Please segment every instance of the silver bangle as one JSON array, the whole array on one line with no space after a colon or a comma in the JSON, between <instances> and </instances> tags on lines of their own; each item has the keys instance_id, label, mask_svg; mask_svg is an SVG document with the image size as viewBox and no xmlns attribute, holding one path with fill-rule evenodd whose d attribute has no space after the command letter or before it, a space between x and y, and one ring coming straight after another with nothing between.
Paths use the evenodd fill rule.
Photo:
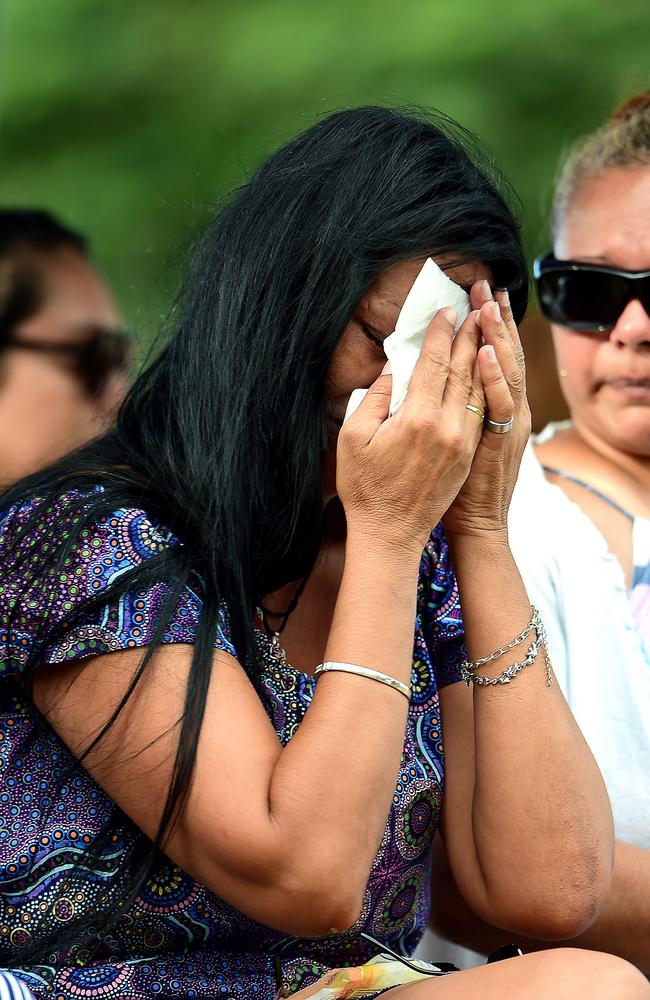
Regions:
<instances>
[{"instance_id":1,"label":"silver bangle","mask_svg":"<svg viewBox=\"0 0 650 1000\"><path fill-rule=\"evenodd\" d=\"M315 677L326 672L342 672L351 674L375 681L388 686L399 692L410 702L411 698L411 687L405 684L396 678L370 668L350 663L334 661L327 661L318 665L314 671Z\"/></svg>"},{"instance_id":2,"label":"silver bangle","mask_svg":"<svg viewBox=\"0 0 650 1000\"><path fill-rule=\"evenodd\" d=\"M467 685L490 686L509 684L514 677L524 668L530 666L534 663L541 648L543 648L546 666L547 687L552 685L552 673L546 645L547 633L537 609L532 607L532 618L525 630L511 642L501 647L487 656L475 661L464 661L460 667L461 678ZM496 677L489 677L474 673L479 667L498 658L506 652L520 644L530 633L534 629L536 633L536 637L531 643L523 660L512 664Z\"/></svg>"}]
</instances>

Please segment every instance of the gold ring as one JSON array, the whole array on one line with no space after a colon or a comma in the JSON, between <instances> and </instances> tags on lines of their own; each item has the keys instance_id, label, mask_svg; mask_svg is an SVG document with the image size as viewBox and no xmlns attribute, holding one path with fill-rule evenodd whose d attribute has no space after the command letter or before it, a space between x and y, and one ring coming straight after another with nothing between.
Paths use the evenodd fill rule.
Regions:
<instances>
[{"instance_id":1,"label":"gold ring","mask_svg":"<svg viewBox=\"0 0 650 1000\"><path fill-rule=\"evenodd\" d=\"M484 411L477 407L471 404L466 404L466 409L476 414L482 422L485 418L485 414Z\"/></svg>"}]
</instances>

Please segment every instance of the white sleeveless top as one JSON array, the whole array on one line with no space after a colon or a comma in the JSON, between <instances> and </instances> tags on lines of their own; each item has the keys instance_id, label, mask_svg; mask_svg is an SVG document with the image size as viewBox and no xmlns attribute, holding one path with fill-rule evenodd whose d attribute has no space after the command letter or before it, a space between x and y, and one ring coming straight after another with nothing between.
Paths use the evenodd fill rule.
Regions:
<instances>
[{"instance_id":1,"label":"white sleeveless top","mask_svg":"<svg viewBox=\"0 0 650 1000\"><path fill-rule=\"evenodd\" d=\"M525 455L510 514L510 544L533 603L538 607L548 628L550 657L561 687L602 772L612 803L617 839L650 850L650 636L647 629L649 591L647 573L650 556L650 523L644 518L633 519L634 580L632 590L628 591L621 565L590 518L559 487L548 482L531 446ZM552 426L543 433L546 440L552 431Z\"/></svg>"}]
</instances>

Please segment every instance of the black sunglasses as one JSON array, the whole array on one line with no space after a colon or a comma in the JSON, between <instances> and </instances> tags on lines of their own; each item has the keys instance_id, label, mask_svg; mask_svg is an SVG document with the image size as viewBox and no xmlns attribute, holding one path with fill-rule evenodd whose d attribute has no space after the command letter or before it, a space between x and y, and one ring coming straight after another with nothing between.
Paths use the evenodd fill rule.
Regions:
<instances>
[{"instance_id":1,"label":"black sunglasses","mask_svg":"<svg viewBox=\"0 0 650 1000\"><path fill-rule=\"evenodd\" d=\"M80 343L57 343L19 339L14 331L1 338L0 349L7 347L50 354L70 359L75 367L78 376L89 394L94 396L102 391L111 375L118 371L126 371L132 360L133 350L132 339L127 333L110 330L96 330L88 340Z\"/></svg>"},{"instance_id":2,"label":"black sunglasses","mask_svg":"<svg viewBox=\"0 0 650 1000\"><path fill-rule=\"evenodd\" d=\"M596 264L557 259L551 253L534 261L534 276L540 309L546 318L573 331L587 333L605 332L613 329L628 303L633 300L639 300L646 312L650 315L650 271L628 271Z\"/></svg>"}]
</instances>

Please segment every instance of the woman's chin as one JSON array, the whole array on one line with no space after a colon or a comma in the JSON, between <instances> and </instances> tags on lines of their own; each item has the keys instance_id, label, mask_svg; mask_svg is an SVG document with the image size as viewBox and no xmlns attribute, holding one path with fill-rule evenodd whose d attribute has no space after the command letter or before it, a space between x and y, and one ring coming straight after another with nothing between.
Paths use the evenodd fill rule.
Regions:
<instances>
[{"instance_id":1,"label":"woman's chin","mask_svg":"<svg viewBox=\"0 0 650 1000\"><path fill-rule=\"evenodd\" d=\"M642 459L650 459L650 407L628 407L616 413L608 422L606 437L608 444L626 454Z\"/></svg>"}]
</instances>

